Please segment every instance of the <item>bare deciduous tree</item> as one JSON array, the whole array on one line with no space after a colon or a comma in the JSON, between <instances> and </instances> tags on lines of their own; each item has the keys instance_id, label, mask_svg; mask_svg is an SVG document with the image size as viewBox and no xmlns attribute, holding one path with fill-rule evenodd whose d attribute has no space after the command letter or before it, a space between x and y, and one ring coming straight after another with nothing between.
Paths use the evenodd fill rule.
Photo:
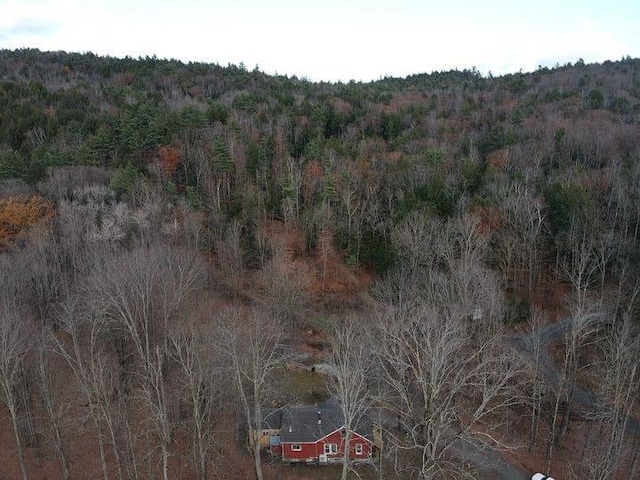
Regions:
<instances>
[{"instance_id":1,"label":"bare deciduous tree","mask_svg":"<svg viewBox=\"0 0 640 480\"><path fill-rule=\"evenodd\" d=\"M303 174L298 163L292 158L288 156L286 165L287 169L286 176L287 184L286 195L283 196L282 207L286 224L296 224L300 216L300 203L302 188Z\"/></svg>"},{"instance_id":2,"label":"bare deciduous tree","mask_svg":"<svg viewBox=\"0 0 640 480\"><path fill-rule=\"evenodd\" d=\"M206 276L203 266L202 257L186 249L174 249L170 251L161 248L156 255L159 263L160 277L156 289L156 302L160 305L162 322L165 332L169 330L170 322L184 304L191 293L200 289L205 285Z\"/></svg>"},{"instance_id":3,"label":"bare deciduous tree","mask_svg":"<svg viewBox=\"0 0 640 480\"><path fill-rule=\"evenodd\" d=\"M640 332L630 316L625 313L618 324L611 326L604 340L604 356L601 373L603 381L600 387L602 403L597 414L598 434L593 441L590 466L591 477L605 480L616 477L621 466L622 454L628 443L627 428L632 420L633 411L636 406L639 391L640 365ZM627 468L628 478L634 478L637 465L637 452L635 452Z\"/></svg>"},{"instance_id":4,"label":"bare deciduous tree","mask_svg":"<svg viewBox=\"0 0 640 480\"><path fill-rule=\"evenodd\" d=\"M108 329L107 321L99 312L86 305L82 305L78 297L69 297L60 307L57 322L63 335L51 333L55 346L55 351L65 359L75 376L79 387L87 402L91 418L96 430L102 473L105 480L109 479L108 448L109 444L115 461L119 479L124 478L124 467L121 452L121 444L118 433L120 418L112 407L112 397L119 392L119 363L115 355L108 349L105 339Z\"/></svg>"},{"instance_id":5,"label":"bare deciduous tree","mask_svg":"<svg viewBox=\"0 0 640 480\"><path fill-rule=\"evenodd\" d=\"M501 425L500 413L521 401L518 391L520 364L502 349L496 339L480 344L474 344L470 330L462 318L447 315L427 304L405 307L390 308L379 315L376 327L377 354L380 380L385 391L383 398L385 409L397 418L398 429L389 431L387 437L396 453L403 451L414 451L421 459L417 469L420 478L433 478L452 468L460 475L463 470L448 461L447 456L455 442L469 438L480 424L485 432Z\"/></svg>"},{"instance_id":6,"label":"bare deciduous tree","mask_svg":"<svg viewBox=\"0 0 640 480\"><path fill-rule=\"evenodd\" d=\"M37 344L35 372L35 377L40 399L48 422L51 434L51 441L58 460L60 471L60 477L66 480L70 480L69 464L63 440L64 421L68 420L68 408L63 405L63 401L60 397L60 380L57 374L59 366L55 364L56 359L52 357L53 347L49 337L43 336L42 341Z\"/></svg>"},{"instance_id":7,"label":"bare deciduous tree","mask_svg":"<svg viewBox=\"0 0 640 480\"><path fill-rule=\"evenodd\" d=\"M197 330L194 326L177 333L171 337L171 357L179 366L181 385L191 410L189 427L192 435L192 453L197 477L203 480L207 478L210 451L213 446L213 439L211 433L211 428L215 420L215 416L221 404L223 393L221 359L216 354L217 350L212 343L214 332Z\"/></svg>"},{"instance_id":8,"label":"bare deciduous tree","mask_svg":"<svg viewBox=\"0 0 640 480\"><path fill-rule=\"evenodd\" d=\"M21 391L22 384L21 379L24 360L29 350L28 340L29 336L29 320L20 316L20 311L14 303L8 298L3 298L0 307L0 390L2 400L9 410L19 463L23 478L27 480L27 470L20 433L20 413L19 409L24 392Z\"/></svg>"},{"instance_id":9,"label":"bare deciduous tree","mask_svg":"<svg viewBox=\"0 0 640 480\"><path fill-rule=\"evenodd\" d=\"M362 232L363 214L362 216L363 204L360 193L360 186L357 180L357 176L353 174L347 174L347 179L341 189L340 196L340 203L344 210L347 226L347 252L355 252L357 260L359 254Z\"/></svg>"},{"instance_id":10,"label":"bare deciduous tree","mask_svg":"<svg viewBox=\"0 0 640 480\"><path fill-rule=\"evenodd\" d=\"M587 301L587 291L591 286L597 275L599 266L597 252L598 254L597 237L594 232L590 231L591 225L581 224L581 220L574 217L571 222L571 227L567 237L567 245L568 249L564 256L560 262L560 270L571 284L573 289L578 310L585 310Z\"/></svg>"},{"instance_id":11,"label":"bare deciduous tree","mask_svg":"<svg viewBox=\"0 0 640 480\"><path fill-rule=\"evenodd\" d=\"M443 310L451 310L453 315L467 316L478 334L492 336L499 330L503 304L501 289L494 273L483 264L488 240L485 235L479 232L479 219L469 215L445 222L426 218L425 213L415 212L396 229L392 237L394 245L400 253L402 261L395 272L377 285L376 293L394 297L408 303L420 302L437 303Z\"/></svg>"},{"instance_id":12,"label":"bare deciduous tree","mask_svg":"<svg viewBox=\"0 0 640 480\"><path fill-rule=\"evenodd\" d=\"M159 343L154 346L149 360L150 362L142 367L143 375L140 385L142 397L147 407L153 430L158 438L161 455L163 480L169 480L169 467L170 447L173 436L173 427L170 412L170 399L165 377L165 371L168 353L165 349L164 344Z\"/></svg>"},{"instance_id":13,"label":"bare deciduous tree","mask_svg":"<svg viewBox=\"0 0 640 480\"><path fill-rule=\"evenodd\" d=\"M268 399L271 376L277 368L281 367L286 357L283 346L284 334L282 323L275 318L255 310L246 313L238 309L232 309L223 313L220 319L220 328L219 347L226 354L231 374L240 399L240 405L246 418L249 429L255 430L259 429L263 420L262 413L262 406ZM256 473L258 480L263 479L260 457L260 445L250 434L250 445L254 459Z\"/></svg>"},{"instance_id":14,"label":"bare deciduous tree","mask_svg":"<svg viewBox=\"0 0 640 480\"><path fill-rule=\"evenodd\" d=\"M420 478L432 478L452 469L458 477L466 472L450 460L452 450L479 430L487 435L504 424L502 414L521 400L521 363L504 349L501 341L502 295L494 274L483 264L488 240L479 230L478 220L470 215L444 222L415 217L394 233L394 245L404 245L403 262L374 287L374 296L384 304L379 309L375 338L379 384L383 408L397 418L398 428L389 430L387 437L396 457L403 452L422 459L415 467Z\"/></svg>"},{"instance_id":15,"label":"bare deciduous tree","mask_svg":"<svg viewBox=\"0 0 640 480\"><path fill-rule=\"evenodd\" d=\"M343 415L345 428L343 458L342 480L346 480L349 468L350 452L351 448L350 444L352 433L360 423L370 404L370 399L368 385L369 376L372 368L372 354L367 337L364 333L361 320L353 316L345 319L340 323L335 323L331 333L331 350L326 361L332 368L334 376L329 382L329 390L339 406Z\"/></svg>"},{"instance_id":16,"label":"bare deciduous tree","mask_svg":"<svg viewBox=\"0 0 640 480\"><path fill-rule=\"evenodd\" d=\"M516 286L526 284L529 292L536 288L539 278L539 258L545 217L544 217L542 201L535 196L533 189L520 183L513 183L507 186L497 188L496 193L502 213L502 223L498 233L497 253L499 256L498 260L502 267L506 281L512 281Z\"/></svg>"},{"instance_id":17,"label":"bare deciduous tree","mask_svg":"<svg viewBox=\"0 0 640 480\"><path fill-rule=\"evenodd\" d=\"M63 260L57 240L52 233L51 229L43 225L30 233L28 247L19 253L21 258L17 259L25 271L25 277L30 303L36 308L35 313L40 320L44 321L49 317L51 310L67 279L63 270Z\"/></svg>"},{"instance_id":18,"label":"bare deciduous tree","mask_svg":"<svg viewBox=\"0 0 640 480\"><path fill-rule=\"evenodd\" d=\"M169 322L181 306L187 295L201 286L204 278L197 257L186 252L155 247L149 250L141 248L108 260L100 270L96 271L92 279L92 295L102 315L114 322L114 328L124 333L137 357L137 363L132 365L138 379L142 397L146 404L152 427L158 439L161 453L163 477L168 478L168 466L172 436L169 395L165 383L165 373L168 353L167 334Z\"/></svg>"},{"instance_id":19,"label":"bare deciduous tree","mask_svg":"<svg viewBox=\"0 0 640 480\"><path fill-rule=\"evenodd\" d=\"M553 414L547 446L547 461L549 467L553 454L554 448L561 445L567 431L572 410L576 384L580 368L579 359L579 352L589 337L596 329L595 322L600 316L601 312L589 309L581 303L585 299L580 299L572 311L572 315L565 332L564 339L564 349L561 369L559 370Z\"/></svg>"},{"instance_id":20,"label":"bare deciduous tree","mask_svg":"<svg viewBox=\"0 0 640 480\"><path fill-rule=\"evenodd\" d=\"M259 275L265 289L263 301L269 313L289 328L293 325L307 299L306 289L309 282L308 275L304 264L294 262L285 251L276 251L273 256L262 269Z\"/></svg>"},{"instance_id":21,"label":"bare deciduous tree","mask_svg":"<svg viewBox=\"0 0 640 480\"><path fill-rule=\"evenodd\" d=\"M415 211L409 214L406 219L397 226L392 233L392 241L399 255L411 270L414 270L421 267L431 267L436 260L436 254L434 250L436 245L437 237L442 233L442 222L437 219L429 218L426 213Z\"/></svg>"},{"instance_id":22,"label":"bare deciduous tree","mask_svg":"<svg viewBox=\"0 0 640 480\"><path fill-rule=\"evenodd\" d=\"M532 451L537 445L540 420L542 409L542 403L545 387L545 375L543 358L545 354L544 349L544 339L542 336L541 331L543 324L543 312L536 309L533 313L529 322L531 357L532 361L527 368L530 373L531 391L531 414L530 435L529 450Z\"/></svg>"},{"instance_id":23,"label":"bare deciduous tree","mask_svg":"<svg viewBox=\"0 0 640 480\"><path fill-rule=\"evenodd\" d=\"M229 290L235 295L239 294L241 290L241 279L244 268L242 245L242 225L241 221L237 220L228 225L224 233L216 243L216 248L218 256L218 260L225 282L228 286Z\"/></svg>"}]
</instances>

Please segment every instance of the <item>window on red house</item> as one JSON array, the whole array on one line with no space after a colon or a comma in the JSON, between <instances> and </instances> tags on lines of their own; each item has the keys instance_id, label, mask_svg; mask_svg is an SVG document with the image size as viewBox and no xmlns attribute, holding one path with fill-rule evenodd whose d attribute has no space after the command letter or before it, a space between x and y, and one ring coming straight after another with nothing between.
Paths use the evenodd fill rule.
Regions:
<instances>
[{"instance_id":1,"label":"window on red house","mask_svg":"<svg viewBox=\"0 0 640 480\"><path fill-rule=\"evenodd\" d=\"M327 454L336 454L337 452L337 444L325 444L324 447L324 453Z\"/></svg>"},{"instance_id":2,"label":"window on red house","mask_svg":"<svg viewBox=\"0 0 640 480\"><path fill-rule=\"evenodd\" d=\"M358 455L362 455L363 451L363 445L361 444L356 444L355 447L355 454Z\"/></svg>"},{"instance_id":3,"label":"window on red house","mask_svg":"<svg viewBox=\"0 0 640 480\"><path fill-rule=\"evenodd\" d=\"M291 450L294 451L301 451L301 445L291 445Z\"/></svg>"}]
</instances>

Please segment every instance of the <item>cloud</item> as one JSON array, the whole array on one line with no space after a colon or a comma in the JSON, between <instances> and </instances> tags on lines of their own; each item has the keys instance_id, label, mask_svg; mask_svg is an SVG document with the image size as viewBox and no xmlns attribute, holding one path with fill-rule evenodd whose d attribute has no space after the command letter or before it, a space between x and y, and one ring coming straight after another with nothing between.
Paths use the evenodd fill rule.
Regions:
<instances>
[{"instance_id":1,"label":"cloud","mask_svg":"<svg viewBox=\"0 0 640 480\"><path fill-rule=\"evenodd\" d=\"M0 30L0 41L7 40L16 37L22 37L45 36L53 34L60 26L60 23L41 21L34 19L21 19L5 29Z\"/></svg>"},{"instance_id":2,"label":"cloud","mask_svg":"<svg viewBox=\"0 0 640 480\"><path fill-rule=\"evenodd\" d=\"M48 37L55 34L64 24L64 10L67 2L56 2L49 0L8 0L0 2L0 41L11 45L26 44L36 39Z\"/></svg>"}]
</instances>

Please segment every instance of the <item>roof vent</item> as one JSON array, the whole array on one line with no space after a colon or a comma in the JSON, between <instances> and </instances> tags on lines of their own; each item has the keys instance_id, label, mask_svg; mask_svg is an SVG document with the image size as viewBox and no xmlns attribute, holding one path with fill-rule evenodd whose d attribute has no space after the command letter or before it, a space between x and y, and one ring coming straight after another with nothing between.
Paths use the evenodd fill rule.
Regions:
<instances>
[{"instance_id":1,"label":"roof vent","mask_svg":"<svg viewBox=\"0 0 640 480\"><path fill-rule=\"evenodd\" d=\"M317 420L318 425L320 425L322 421L321 418L321 411L318 411L318 422Z\"/></svg>"}]
</instances>

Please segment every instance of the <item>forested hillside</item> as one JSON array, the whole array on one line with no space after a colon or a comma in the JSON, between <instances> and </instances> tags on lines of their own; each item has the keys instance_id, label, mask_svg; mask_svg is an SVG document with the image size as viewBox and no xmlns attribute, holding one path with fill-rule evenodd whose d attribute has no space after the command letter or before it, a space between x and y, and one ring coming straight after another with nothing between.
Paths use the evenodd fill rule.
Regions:
<instances>
[{"instance_id":1,"label":"forested hillside","mask_svg":"<svg viewBox=\"0 0 640 480\"><path fill-rule=\"evenodd\" d=\"M322 468L301 470L272 463L247 441L247 427L259 425L263 406L318 402L331 397L342 408L346 422L356 422L363 411L376 412L384 440L380 463L357 471L366 478L483 478L487 470L460 452L463 442L484 442L522 471L547 470L558 478L635 478L639 475L640 433L638 408L640 351L640 60L629 58L597 65L581 62L498 77L483 76L474 69L382 79L372 83L314 83L294 77L268 76L257 70L153 58L121 59L74 53L0 50L0 352L0 478L325 478Z\"/></svg>"}]
</instances>

